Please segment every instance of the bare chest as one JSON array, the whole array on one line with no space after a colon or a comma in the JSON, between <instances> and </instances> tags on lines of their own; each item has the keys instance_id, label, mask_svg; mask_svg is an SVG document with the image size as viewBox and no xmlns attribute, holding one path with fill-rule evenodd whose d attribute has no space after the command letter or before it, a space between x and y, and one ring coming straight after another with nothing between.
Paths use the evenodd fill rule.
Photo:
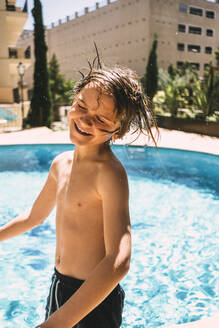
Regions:
<instances>
[{"instance_id":1,"label":"bare chest","mask_svg":"<svg viewBox=\"0 0 219 328\"><path fill-rule=\"evenodd\" d=\"M98 196L96 189L96 177L95 172L90 171L86 172L86 171L75 170L69 174L64 174L60 180L58 184L57 197L57 202L59 217L59 222L71 229L84 230L91 229L92 225L93 226L99 225L102 218L102 205L101 201Z\"/></svg>"}]
</instances>

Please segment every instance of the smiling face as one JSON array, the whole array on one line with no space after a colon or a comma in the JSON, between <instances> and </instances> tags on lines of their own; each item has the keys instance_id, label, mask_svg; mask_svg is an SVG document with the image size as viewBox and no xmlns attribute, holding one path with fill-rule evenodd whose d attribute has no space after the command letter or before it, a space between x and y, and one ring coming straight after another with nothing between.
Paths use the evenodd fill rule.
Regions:
<instances>
[{"instance_id":1,"label":"smiling face","mask_svg":"<svg viewBox=\"0 0 219 328\"><path fill-rule=\"evenodd\" d=\"M114 101L113 97L105 94L101 94L100 90L96 84L92 82L86 85L76 96L69 114L70 139L74 144L79 146L88 145L101 145L110 140L111 137L116 138L116 133L119 129L120 125L118 120L116 117L116 113Z\"/></svg>"}]
</instances>

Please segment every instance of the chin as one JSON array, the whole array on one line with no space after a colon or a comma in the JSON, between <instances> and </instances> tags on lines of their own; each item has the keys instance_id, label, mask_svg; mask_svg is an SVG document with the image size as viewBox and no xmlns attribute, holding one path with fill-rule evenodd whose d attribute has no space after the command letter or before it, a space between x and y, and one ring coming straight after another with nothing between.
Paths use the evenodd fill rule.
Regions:
<instances>
[{"instance_id":1,"label":"chin","mask_svg":"<svg viewBox=\"0 0 219 328\"><path fill-rule=\"evenodd\" d=\"M71 143L75 145L76 146L83 146L87 144L87 142L82 141L84 140L79 140L77 137L70 133L70 135L69 135Z\"/></svg>"}]
</instances>

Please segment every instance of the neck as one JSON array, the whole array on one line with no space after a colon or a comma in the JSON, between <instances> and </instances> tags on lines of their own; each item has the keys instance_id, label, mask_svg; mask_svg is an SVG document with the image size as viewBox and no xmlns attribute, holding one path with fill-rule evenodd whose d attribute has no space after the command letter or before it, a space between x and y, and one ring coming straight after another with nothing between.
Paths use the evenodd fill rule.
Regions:
<instances>
[{"instance_id":1,"label":"neck","mask_svg":"<svg viewBox=\"0 0 219 328\"><path fill-rule=\"evenodd\" d=\"M77 146L75 147L74 158L74 162L78 162L84 160L94 160L104 156L110 152L111 152L110 145L108 144L100 144L102 145Z\"/></svg>"}]
</instances>

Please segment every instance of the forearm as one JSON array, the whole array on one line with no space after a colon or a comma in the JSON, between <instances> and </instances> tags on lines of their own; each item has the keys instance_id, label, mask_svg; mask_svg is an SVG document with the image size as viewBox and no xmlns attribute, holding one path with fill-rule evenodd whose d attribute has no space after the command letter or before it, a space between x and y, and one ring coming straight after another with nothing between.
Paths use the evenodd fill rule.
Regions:
<instances>
[{"instance_id":1,"label":"forearm","mask_svg":"<svg viewBox=\"0 0 219 328\"><path fill-rule=\"evenodd\" d=\"M103 301L119 282L125 275L128 270L128 265L125 263L115 266L115 257L108 256L103 259L92 272L83 284L73 296L58 310L42 325L42 328L70 328L76 324L98 305Z\"/></svg>"},{"instance_id":2,"label":"forearm","mask_svg":"<svg viewBox=\"0 0 219 328\"><path fill-rule=\"evenodd\" d=\"M0 228L0 241L2 241L13 237L23 233L31 229L35 226L39 224L39 223L34 222L34 220L30 220L30 210L28 210L26 211L17 217Z\"/></svg>"}]
</instances>

